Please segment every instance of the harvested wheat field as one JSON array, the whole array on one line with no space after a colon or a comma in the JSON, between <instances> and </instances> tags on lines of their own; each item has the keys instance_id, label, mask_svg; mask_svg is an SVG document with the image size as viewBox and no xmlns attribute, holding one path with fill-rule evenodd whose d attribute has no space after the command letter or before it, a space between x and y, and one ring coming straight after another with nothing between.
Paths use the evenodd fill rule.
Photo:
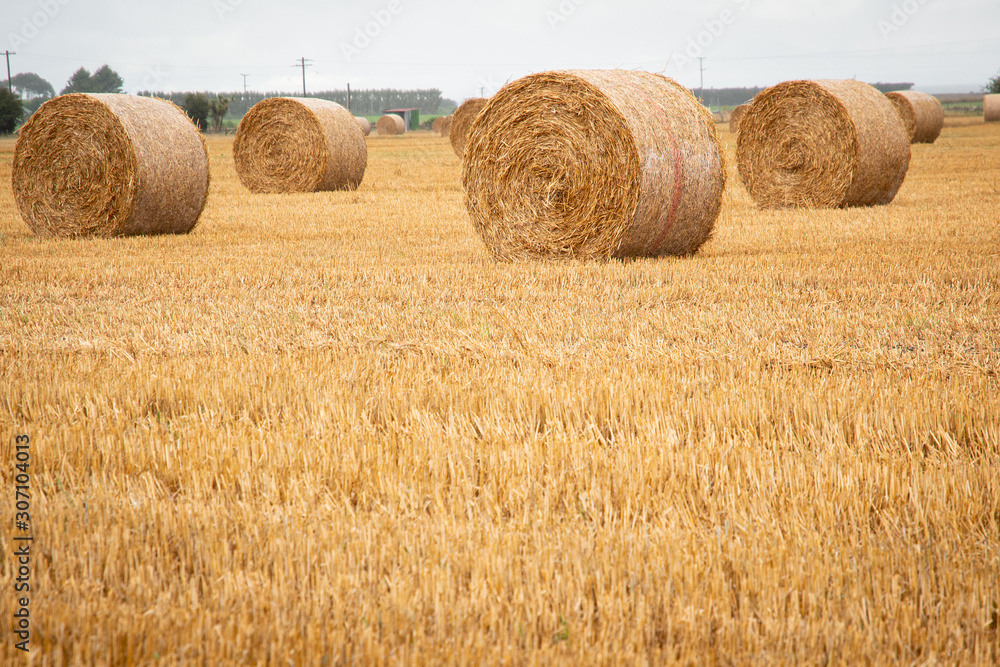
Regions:
<instances>
[{"instance_id":1,"label":"harvested wheat field","mask_svg":"<svg viewBox=\"0 0 1000 667\"><path fill-rule=\"evenodd\" d=\"M20 221L10 188L13 141L0 142L0 514L14 525L15 436L31 437L32 645L37 663L346 664L350 663L607 664L996 664L1000 657L1000 165L1000 126L948 125L935 145L915 145L907 179L890 207L766 211L755 206L736 175L735 135L721 131L729 180L712 239L693 257L601 262L495 262L472 228L460 188L460 164L447 139L425 132L368 140L369 167L358 191L250 195L236 178L230 138L208 138L213 179L203 219L191 235L88 240L40 239ZM3 591L14 590L13 529L0 531ZM0 652L5 665L18 654L5 632Z\"/></svg>"}]
</instances>

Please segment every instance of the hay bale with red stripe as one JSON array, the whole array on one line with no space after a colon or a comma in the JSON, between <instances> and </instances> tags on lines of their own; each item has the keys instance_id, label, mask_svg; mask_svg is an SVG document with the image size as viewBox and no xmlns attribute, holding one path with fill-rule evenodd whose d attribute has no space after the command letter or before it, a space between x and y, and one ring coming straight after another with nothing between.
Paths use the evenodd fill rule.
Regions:
<instances>
[{"instance_id":1,"label":"hay bale with red stripe","mask_svg":"<svg viewBox=\"0 0 1000 667\"><path fill-rule=\"evenodd\" d=\"M684 87L661 75L632 71L577 70L534 74L507 85L479 111L464 149L463 178L469 213L475 228L491 253L499 260L560 259L600 259L693 254L708 240L719 212L724 188L724 164L712 116Z\"/></svg>"}]
</instances>

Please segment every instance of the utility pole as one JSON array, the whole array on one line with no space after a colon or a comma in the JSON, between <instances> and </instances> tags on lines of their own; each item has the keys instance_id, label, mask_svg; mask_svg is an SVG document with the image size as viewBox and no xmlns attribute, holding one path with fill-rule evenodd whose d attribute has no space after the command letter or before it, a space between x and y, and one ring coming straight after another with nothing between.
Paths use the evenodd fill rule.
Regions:
<instances>
[{"instance_id":1,"label":"utility pole","mask_svg":"<svg viewBox=\"0 0 1000 667\"><path fill-rule=\"evenodd\" d=\"M10 55L16 55L16 52L12 52L8 50L5 50L4 55L6 56L6 60L8 77L8 83L9 91L12 95L12 86L10 64Z\"/></svg>"},{"instance_id":2,"label":"utility pole","mask_svg":"<svg viewBox=\"0 0 1000 667\"><path fill-rule=\"evenodd\" d=\"M351 110L351 92L350 83L347 83L347 108L350 113Z\"/></svg>"},{"instance_id":3,"label":"utility pole","mask_svg":"<svg viewBox=\"0 0 1000 667\"><path fill-rule=\"evenodd\" d=\"M485 97L484 92L484 86L482 86L480 87L481 93L480 98Z\"/></svg>"},{"instance_id":4,"label":"utility pole","mask_svg":"<svg viewBox=\"0 0 1000 667\"><path fill-rule=\"evenodd\" d=\"M311 67L312 60L302 57L299 64L292 66L295 67L301 67L302 71L302 87L303 96L306 96L306 82L305 71L307 67Z\"/></svg>"},{"instance_id":5,"label":"utility pole","mask_svg":"<svg viewBox=\"0 0 1000 667\"><path fill-rule=\"evenodd\" d=\"M699 97L703 97L704 93L704 57L699 57L700 73L700 80Z\"/></svg>"},{"instance_id":6,"label":"utility pole","mask_svg":"<svg viewBox=\"0 0 1000 667\"><path fill-rule=\"evenodd\" d=\"M247 78L250 74L244 74L240 73L243 78L244 90L244 94L246 95L248 91L247 90Z\"/></svg>"}]
</instances>

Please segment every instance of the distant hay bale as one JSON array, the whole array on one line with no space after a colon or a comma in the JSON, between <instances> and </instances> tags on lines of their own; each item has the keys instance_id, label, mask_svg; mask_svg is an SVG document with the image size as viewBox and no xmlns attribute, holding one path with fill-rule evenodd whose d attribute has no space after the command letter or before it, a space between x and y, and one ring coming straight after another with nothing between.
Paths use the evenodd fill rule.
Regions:
<instances>
[{"instance_id":1,"label":"distant hay bale","mask_svg":"<svg viewBox=\"0 0 1000 667\"><path fill-rule=\"evenodd\" d=\"M737 144L738 169L743 182L758 205L768 208L797 207L835 207L882 205L892 202L905 178L910 161L910 144L903 121L888 98L871 86L854 80L787 81L758 94L741 121Z\"/></svg>"},{"instance_id":2,"label":"distant hay bale","mask_svg":"<svg viewBox=\"0 0 1000 667\"><path fill-rule=\"evenodd\" d=\"M182 110L166 100L117 94L69 94L45 102L22 128L15 149L12 172L13 193L23 219L36 234L44 236L79 237L103 237L189 233L195 226L206 203L209 181L208 154L201 134Z\"/></svg>"},{"instance_id":3,"label":"distant hay bale","mask_svg":"<svg viewBox=\"0 0 1000 667\"><path fill-rule=\"evenodd\" d=\"M893 91L885 95L893 102L904 123L911 143L934 143L942 131L944 123L944 112L940 101L935 97L925 93L916 91Z\"/></svg>"},{"instance_id":4,"label":"distant hay bale","mask_svg":"<svg viewBox=\"0 0 1000 667\"><path fill-rule=\"evenodd\" d=\"M984 96L984 101L983 105L985 122L1000 122L1000 94L989 94Z\"/></svg>"},{"instance_id":5,"label":"distant hay bale","mask_svg":"<svg viewBox=\"0 0 1000 667\"><path fill-rule=\"evenodd\" d=\"M474 121L487 102L487 98L473 98L464 102L453 114L449 134L450 141L455 152L459 159L463 157L464 148Z\"/></svg>"},{"instance_id":6,"label":"distant hay bale","mask_svg":"<svg viewBox=\"0 0 1000 667\"><path fill-rule=\"evenodd\" d=\"M465 145L463 171L467 207L474 226L492 255L500 260L587 258L597 259L692 254L709 238L720 208L724 186L724 165L712 116L683 86L663 76L633 70L547 72L526 77L505 86L478 114Z\"/></svg>"},{"instance_id":7,"label":"distant hay bale","mask_svg":"<svg viewBox=\"0 0 1000 667\"><path fill-rule=\"evenodd\" d=\"M367 148L362 131L354 117L342 105L322 99L277 97L265 99L250 109L238 126L233 148L235 168L244 186L254 193L293 193L356 189L363 179L367 163Z\"/></svg>"},{"instance_id":8,"label":"distant hay bale","mask_svg":"<svg viewBox=\"0 0 1000 667\"><path fill-rule=\"evenodd\" d=\"M355 116L355 120L356 120L363 133L366 137L370 135L372 127L371 122L367 118L359 116Z\"/></svg>"},{"instance_id":9,"label":"distant hay bale","mask_svg":"<svg viewBox=\"0 0 1000 667\"><path fill-rule=\"evenodd\" d=\"M438 129L439 134L443 137L450 137L450 133L453 120L453 116L449 115L441 119L442 121Z\"/></svg>"},{"instance_id":10,"label":"distant hay bale","mask_svg":"<svg viewBox=\"0 0 1000 667\"><path fill-rule=\"evenodd\" d=\"M444 120L445 116L439 116L435 118L432 124L432 131L440 133L440 128Z\"/></svg>"},{"instance_id":11,"label":"distant hay bale","mask_svg":"<svg viewBox=\"0 0 1000 667\"><path fill-rule=\"evenodd\" d=\"M385 114L377 122L376 126L377 134L381 136L392 136L404 134L406 130L405 123L401 116L394 114Z\"/></svg>"},{"instance_id":12,"label":"distant hay bale","mask_svg":"<svg viewBox=\"0 0 1000 667\"><path fill-rule=\"evenodd\" d=\"M741 104L733 109L730 117L729 126L730 132L734 133L738 133L739 129L739 124L742 118L749 107L749 104Z\"/></svg>"}]
</instances>

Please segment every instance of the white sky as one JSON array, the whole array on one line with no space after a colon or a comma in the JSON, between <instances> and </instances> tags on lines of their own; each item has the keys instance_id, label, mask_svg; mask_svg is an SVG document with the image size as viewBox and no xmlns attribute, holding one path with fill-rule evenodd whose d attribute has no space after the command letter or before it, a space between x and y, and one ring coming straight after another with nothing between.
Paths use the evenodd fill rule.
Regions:
<instances>
[{"instance_id":1,"label":"white sky","mask_svg":"<svg viewBox=\"0 0 1000 667\"><path fill-rule=\"evenodd\" d=\"M144 89L230 91L242 89L244 72L251 90L293 92L301 89L301 71L293 67L299 56L314 60L306 74L309 91L351 88L437 88L456 102L483 93L491 95L509 79L548 69L618 67L663 72L694 88L699 85L698 55L705 57L705 87L769 85L796 78L856 78L867 81L912 81L929 92L975 92L1000 70L1000 1L991 0L719 0L700 2L633 0L525 0L446 2L439 0L293 0L279 3L260 0L174 0L149 4L128 0L2 0L0 50L12 50L11 72L33 71L50 81L58 92L79 65L92 70L105 63L123 75L127 93Z\"/></svg>"}]
</instances>

